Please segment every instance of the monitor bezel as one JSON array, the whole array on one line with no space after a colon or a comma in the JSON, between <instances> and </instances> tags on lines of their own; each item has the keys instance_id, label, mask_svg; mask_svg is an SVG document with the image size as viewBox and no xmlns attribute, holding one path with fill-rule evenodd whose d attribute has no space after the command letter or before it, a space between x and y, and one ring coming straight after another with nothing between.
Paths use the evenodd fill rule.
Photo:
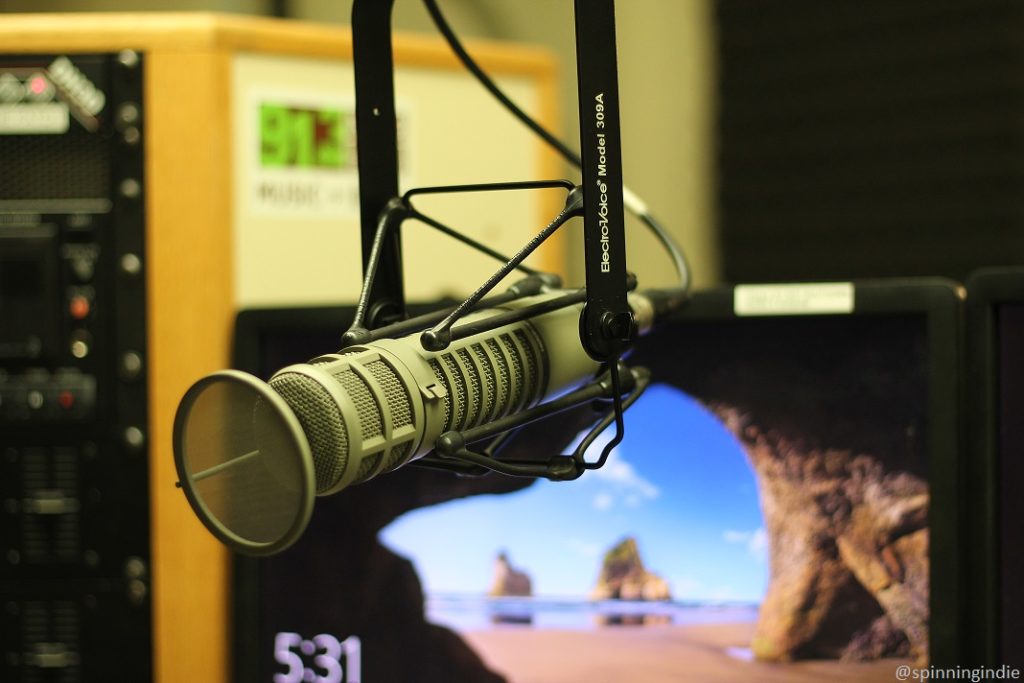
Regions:
<instances>
[{"instance_id":1,"label":"monitor bezel","mask_svg":"<svg viewBox=\"0 0 1024 683\"><path fill-rule=\"evenodd\" d=\"M967 653L968 663L998 665L1001 661L1002 621L1000 549L999 422L999 342L997 309L1004 305L1024 305L1024 267L996 267L977 270L967 281L967 345L965 411L968 440L965 479L965 514L967 570L966 594L972 598L968 601Z\"/></svg>"},{"instance_id":2,"label":"monitor bezel","mask_svg":"<svg viewBox=\"0 0 1024 683\"><path fill-rule=\"evenodd\" d=\"M918 314L926 316L928 348L929 474L930 506L929 647L932 666L955 665L961 661L964 621L962 535L960 507L963 431L961 423L963 286L944 278L908 278L853 281L853 311L812 314L855 316ZM296 328L325 330L337 329L339 337L355 306L322 306L299 308L250 309L241 311L236 318L234 345L235 368L256 374L260 369L260 345L267 335ZM260 580L257 560L234 555L232 565L232 681L256 680L257 659L252 653L258 642ZM685 321L739 319L733 304L735 286L722 286L694 293L685 309L674 316ZM794 317L791 313L771 317Z\"/></svg>"}]
</instances>

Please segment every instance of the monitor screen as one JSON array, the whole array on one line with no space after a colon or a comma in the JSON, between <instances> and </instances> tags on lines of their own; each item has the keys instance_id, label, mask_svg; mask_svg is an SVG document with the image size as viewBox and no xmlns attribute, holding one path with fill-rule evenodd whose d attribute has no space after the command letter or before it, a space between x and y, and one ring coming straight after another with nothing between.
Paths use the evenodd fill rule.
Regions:
<instances>
[{"instance_id":1,"label":"monitor screen","mask_svg":"<svg viewBox=\"0 0 1024 683\"><path fill-rule=\"evenodd\" d=\"M935 392L935 328L925 307L901 305L898 299L859 314L736 318L729 307L699 304L639 342L629 362L650 367L656 381L626 414L626 435L605 466L570 483L492 476L469 478L410 467L317 501L311 525L294 547L272 558L236 562L236 681L487 681L516 683L621 680L655 683L683 680L891 681L898 664L928 662L932 610L929 592ZM335 309L330 327L256 327L250 334L262 375L333 348L346 311ZM509 446L516 458L569 452L595 418L589 406L527 428ZM612 435L606 432L593 447L595 453Z\"/></svg>"}]
</instances>

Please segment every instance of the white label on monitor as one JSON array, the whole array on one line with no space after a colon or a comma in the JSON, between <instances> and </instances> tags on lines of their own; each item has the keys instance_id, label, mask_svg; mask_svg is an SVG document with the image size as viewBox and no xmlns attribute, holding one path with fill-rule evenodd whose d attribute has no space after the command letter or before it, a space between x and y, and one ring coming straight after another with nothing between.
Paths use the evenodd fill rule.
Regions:
<instances>
[{"instance_id":1,"label":"white label on monitor","mask_svg":"<svg viewBox=\"0 0 1024 683\"><path fill-rule=\"evenodd\" d=\"M69 110L67 105L61 102L50 102L46 103L34 103L0 104L0 134L14 135L37 134L61 134L67 132L69 128Z\"/></svg>"},{"instance_id":2,"label":"white label on monitor","mask_svg":"<svg viewBox=\"0 0 1024 683\"><path fill-rule=\"evenodd\" d=\"M734 288L734 311L737 316L811 315L816 314L848 314L854 311L854 288L852 283L824 283L816 284L739 285Z\"/></svg>"}]
</instances>

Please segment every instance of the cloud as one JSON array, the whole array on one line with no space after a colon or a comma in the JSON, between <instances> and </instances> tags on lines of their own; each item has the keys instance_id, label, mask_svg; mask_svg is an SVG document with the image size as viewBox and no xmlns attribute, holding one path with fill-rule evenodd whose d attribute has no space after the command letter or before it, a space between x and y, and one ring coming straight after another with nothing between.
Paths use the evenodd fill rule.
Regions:
<instances>
[{"instance_id":1,"label":"cloud","mask_svg":"<svg viewBox=\"0 0 1024 683\"><path fill-rule=\"evenodd\" d=\"M732 530L726 530L723 534L724 540L729 543L746 543L751 537L754 532L749 532Z\"/></svg>"},{"instance_id":2,"label":"cloud","mask_svg":"<svg viewBox=\"0 0 1024 683\"><path fill-rule=\"evenodd\" d=\"M659 488L651 482L641 476L630 463L624 460L616 450L612 453L604 466L594 471L591 475L614 485L623 490L624 493L638 495L641 499L654 500L661 494Z\"/></svg>"},{"instance_id":3,"label":"cloud","mask_svg":"<svg viewBox=\"0 0 1024 683\"><path fill-rule=\"evenodd\" d=\"M600 544L588 542L577 538L568 538L567 543L568 547L575 552L587 558L595 558L600 555L602 548Z\"/></svg>"},{"instance_id":4,"label":"cloud","mask_svg":"<svg viewBox=\"0 0 1024 683\"><path fill-rule=\"evenodd\" d=\"M748 544L748 551L756 557L762 560L767 559L768 543L767 533L763 527L759 527L753 534Z\"/></svg>"},{"instance_id":5,"label":"cloud","mask_svg":"<svg viewBox=\"0 0 1024 683\"><path fill-rule=\"evenodd\" d=\"M601 484L601 491L592 498L593 507L598 510L605 511L621 503L630 508L637 508L646 502L659 498L661 491L656 485L639 474L632 464L624 459L618 447L611 451L604 466L587 474L585 479ZM594 461L614 436L614 428L609 428L594 440L587 452L587 461ZM580 433L565 452L570 452L575 449L586 435L586 431Z\"/></svg>"},{"instance_id":6,"label":"cloud","mask_svg":"<svg viewBox=\"0 0 1024 683\"><path fill-rule=\"evenodd\" d=\"M728 543L745 545L749 555L759 561L764 563L767 559L768 543L766 531L762 526L757 529L750 531L727 530L723 532L723 539Z\"/></svg>"}]
</instances>

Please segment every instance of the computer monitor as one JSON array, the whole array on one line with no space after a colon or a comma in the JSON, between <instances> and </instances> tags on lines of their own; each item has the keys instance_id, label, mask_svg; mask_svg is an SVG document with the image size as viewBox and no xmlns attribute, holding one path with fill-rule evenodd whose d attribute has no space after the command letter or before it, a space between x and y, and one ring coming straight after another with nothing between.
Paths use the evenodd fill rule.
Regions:
<instances>
[{"instance_id":1,"label":"computer monitor","mask_svg":"<svg viewBox=\"0 0 1024 683\"><path fill-rule=\"evenodd\" d=\"M994 268L976 272L968 282L968 429L970 448L966 459L968 490L964 505L969 532L969 564L971 622L968 633L972 661L994 665L1006 665L1024 669L1024 587L1019 578L1024 575L1024 497L1020 496L1024 480L1024 306L1024 268Z\"/></svg>"},{"instance_id":2,"label":"computer monitor","mask_svg":"<svg viewBox=\"0 0 1024 683\"><path fill-rule=\"evenodd\" d=\"M729 287L696 294L684 311L639 342L629 362L650 367L655 383L626 415L626 436L603 468L560 483L496 476L466 478L410 467L317 501L310 527L296 545L278 556L235 563L235 681L560 681L626 680L648 683L683 680L893 680L897 665L959 661L959 560L957 497L960 290L944 280L915 280L803 286ZM265 377L281 366L333 350L352 310L337 308L295 311L244 311L238 318L239 367ZM510 446L514 458L566 452L595 415L588 406L527 428Z\"/></svg>"}]
</instances>

